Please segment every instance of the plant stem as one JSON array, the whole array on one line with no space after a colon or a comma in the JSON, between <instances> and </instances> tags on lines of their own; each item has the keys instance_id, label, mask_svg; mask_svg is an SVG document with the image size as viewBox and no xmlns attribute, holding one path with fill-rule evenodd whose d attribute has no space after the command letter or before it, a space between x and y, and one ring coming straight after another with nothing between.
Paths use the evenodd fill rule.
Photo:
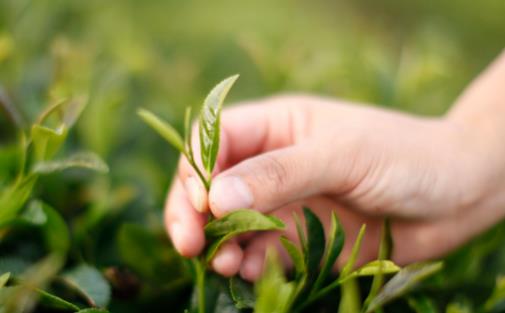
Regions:
<instances>
[{"instance_id":1,"label":"plant stem","mask_svg":"<svg viewBox=\"0 0 505 313\"><path fill-rule=\"evenodd\" d=\"M197 292L198 306L198 312L201 313L205 313L205 261L197 257L192 259L193 264L195 269L196 279Z\"/></svg>"},{"instance_id":2,"label":"plant stem","mask_svg":"<svg viewBox=\"0 0 505 313\"><path fill-rule=\"evenodd\" d=\"M199 168L194 159L192 155L192 153L184 153L190 164L194 169L198 175L205 188L207 192L210 190L210 179L207 180Z\"/></svg>"}]
</instances>

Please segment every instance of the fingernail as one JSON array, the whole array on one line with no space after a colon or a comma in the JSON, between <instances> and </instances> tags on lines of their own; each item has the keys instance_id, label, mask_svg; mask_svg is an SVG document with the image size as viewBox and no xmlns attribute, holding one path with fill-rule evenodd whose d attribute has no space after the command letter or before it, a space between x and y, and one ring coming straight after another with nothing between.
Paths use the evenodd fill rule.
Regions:
<instances>
[{"instance_id":1,"label":"fingernail","mask_svg":"<svg viewBox=\"0 0 505 313\"><path fill-rule=\"evenodd\" d=\"M189 196L189 199L193 207L199 212L204 212L207 210L206 199L206 193L203 187L198 180L194 177L190 177L186 179L185 186Z\"/></svg>"},{"instance_id":2,"label":"fingernail","mask_svg":"<svg viewBox=\"0 0 505 313\"><path fill-rule=\"evenodd\" d=\"M253 201L253 196L249 187L241 178L234 176L226 176L228 177L218 178L213 182L210 195L211 202L213 209L223 214L239 209L251 208Z\"/></svg>"}]
</instances>

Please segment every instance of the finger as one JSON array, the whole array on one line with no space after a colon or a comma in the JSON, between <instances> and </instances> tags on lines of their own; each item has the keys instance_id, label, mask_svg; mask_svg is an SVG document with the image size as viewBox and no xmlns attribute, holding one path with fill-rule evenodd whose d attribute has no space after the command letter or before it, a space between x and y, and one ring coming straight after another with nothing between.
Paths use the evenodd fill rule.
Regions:
<instances>
[{"instance_id":1,"label":"finger","mask_svg":"<svg viewBox=\"0 0 505 313\"><path fill-rule=\"evenodd\" d=\"M243 252L239 245L235 241L231 241L224 244L219 250L216 254L211 262L212 268L218 273L226 277L230 277L236 275L239 271L243 256Z\"/></svg>"},{"instance_id":2,"label":"finger","mask_svg":"<svg viewBox=\"0 0 505 313\"><path fill-rule=\"evenodd\" d=\"M236 209L250 208L264 212L268 212L281 206L315 194L325 193L328 189L329 178L333 176L329 171L329 153L323 153L317 145L295 145L289 147L273 151L248 159L221 173L214 180L209 195L209 205L214 215L221 216ZM344 179L348 176L344 175L340 177Z\"/></svg>"},{"instance_id":3,"label":"finger","mask_svg":"<svg viewBox=\"0 0 505 313\"><path fill-rule=\"evenodd\" d=\"M203 228L206 220L205 215L197 212L192 207L180 180L176 179L172 187L166 202L164 218L167 229L171 239L177 251L183 256L188 257L199 255L205 244L205 240Z\"/></svg>"}]
</instances>

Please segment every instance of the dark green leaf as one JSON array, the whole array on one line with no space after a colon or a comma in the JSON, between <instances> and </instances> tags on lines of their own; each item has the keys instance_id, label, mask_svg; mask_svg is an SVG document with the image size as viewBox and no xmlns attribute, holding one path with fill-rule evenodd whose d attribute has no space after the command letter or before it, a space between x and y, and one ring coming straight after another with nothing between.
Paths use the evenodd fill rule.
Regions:
<instances>
[{"instance_id":1,"label":"dark green leaf","mask_svg":"<svg viewBox=\"0 0 505 313\"><path fill-rule=\"evenodd\" d=\"M305 222L307 230L307 252L305 255L305 261L307 273L307 281L309 284L313 283L317 276L319 272L319 268L325 249L325 237L323 225L319 219L311 210L307 208L303 208L303 212L305 217Z\"/></svg>"},{"instance_id":2,"label":"dark green leaf","mask_svg":"<svg viewBox=\"0 0 505 313\"><path fill-rule=\"evenodd\" d=\"M243 209L232 212L221 218L213 220L205 226L205 230L206 238L213 238L215 239L208 248L207 255L207 260L210 261L222 244L231 238L242 233L252 231L256 231L279 230L284 228L283 222L274 217L268 216L253 210Z\"/></svg>"},{"instance_id":3,"label":"dark green leaf","mask_svg":"<svg viewBox=\"0 0 505 313\"><path fill-rule=\"evenodd\" d=\"M44 236L45 241L47 246L50 251L55 252L61 253L62 255L66 254L70 246L70 237L68 228L64 220L61 216L58 211L46 204L40 201L34 201L30 203L30 208L34 211L38 210L42 210L46 218L46 222L41 225Z\"/></svg>"},{"instance_id":4,"label":"dark green leaf","mask_svg":"<svg viewBox=\"0 0 505 313\"><path fill-rule=\"evenodd\" d=\"M325 254L323 261L321 270L317 279L314 285L313 290L318 290L321 285L327 277L335 263L342 250L345 240L345 235L342 227L338 220L336 215L333 211L331 219L331 226L328 240L326 245Z\"/></svg>"},{"instance_id":5,"label":"dark green leaf","mask_svg":"<svg viewBox=\"0 0 505 313\"><path fill-rule=\"evenodd\" d=\"M105 309L93 308L89 308L78 311L77 313L109 313L109 311Z\"/></svg>"},{"instance_id":6,"label":"dark green leaf","mask_svg":"<svg viewBox=\"0 0 505 313\"><path fill-rule=\"evenodd\" d=\"M303 232L303 227L299 217L298 214L294 213L293 214L293 218L295 222L297 233L300 243L302 250L304 256L305 254L306 256L308 247L307 246L307 240L304 230Z\"/></svg>"},{"instance_id":7,"label":"dark green leaf","mask_svg":"<svg viewBox=\"0 0 505 313\"><path fill-rule=\"evenodd\" d=\"M68 128L64 125L55 130L41 125L32 125L31 133L31 137L33 142L35 154L35 161L42 161L47 160L53 157L58 151L65 140L68 132Z\"/></svg>"},{"instance_id":8,"label":"dark green leaf","mask_svg":"<svg viewBox=\"0 0 505 313\"><path fill-rule=\"evenodd\" d=\"M203 105L200 116L199 128L199 132L201 151L201 156L202 162L208 174L212 173L218 154L220 139L220 116L223 103L226 96L234 83L238 79L239 75L234 75L224 80L215 86L210 92L206 98Z\"/></svg>"},{"instance_id":9,"label":"dark green leaf","mask_svg":"<svg viewBox=\"0 0 505 313\"><path fill-rule=\"evenodd\" d=\"M407 298L407 301L410 307L417 313L437 313L438 311L433 301L428 297L424 295L415 295L417 296L412 296Z\"/></svg>"},{"instance_id":10,"label":"dark green leaf","mask_svg":"<svg viewBox=\"0 0 505 313\"><path fill-rule=\"evenodd\" d=\"M19 181L5 189L0 193L0 227L1 227L11 222L16 216L28 199L29 198L36 181L36 176L32 175Z\"/></svg>"},{"instance_id":11,"label":"dark green leaf","mask_svg":"<svg viewBox=\"0 0 505 313\"><path fill-rule=\"evenodd\" d=\"M143 109L138 109L137 113L144 121L146 123L152 128L168 142L175 148L181 152L185 154L184 143L182 138L175 128L168 123L159 118L151 112L147 110Z\"/></svg>"},{"instance_id":12,"label":"dark green leaf","mask_svg":"<svg viewBox=\"0 0 505 313\"><path fill-rule=\"evenodd\" d=\"M79 307L55 295L49 293L41 289L36 289L35 292L36 292L39 299L38 301L39 303L42 307L54 309L59 310L65 310L78 311Z\"/></svg>"},{"instance_id":13,"label":"dark green leaf","mask_svg":"<svg viewBox=\"0 0 505 313\"><path fill-rule=\"evenodd\" d=\"M70 287L74 289L92 306L106 307L109 301L111 294L111 290L109 284L97 269L88 265L80 265L62 275L62 280Z\"/></svg>"},{"instance_id":14,"label":"dark green leaf","mask_svg":"<svg viewBox=\"0 0 505 313\"><path fill-rule=\"evenodd\" d=\"M229 281L230 294L237 308L240 309L254 308L254 306L256 299L253 288L253 285L241 279L236 277L232 277Z\"/></svg>"},{"instance_id":15,"label":"dark green leaf","mask_svg":"<svg viewBox=\"0 0 505 313\"><path fill-rule=\"evenodd\" d=\"M301 277L306 271L305 261L303 257L302 253L294 243L285 237L283 235L280 239L281 243L286 251L290 257L293 263L295 270L295 272L297 277Z\"/></svg>"},{"instance_id":16,"label":"dark green leaf","mask_svg":"<svg viewBox=\"0 0 505 313\"><path fill-rule=\"evenodd\" d=\"M407 266L398 272L391 280L387 282L382 290L375 299L372 300L369 307L367 308L367 312L371 312L389 302L403 295L415 287L419 282L440 270L443 266L441 262L435 262L431 263L420 263Z\"/></svg>"},{"instance_id":17,"label":"dark green leaf","mask_svg":"<svg viewBox=\"0 0 505 313\"><path fill-rule=\"evenodd\" d=\"M39 174L49 174L55 172L61 171L72 168L80 168L92 170L103 173L107 173L109 170L107 164L97 155L93 153L89 152L84 152L75 154L65 159L61 160L43 161L36 163L33 169L33 172Z\"/></svg>"}]
</instances>

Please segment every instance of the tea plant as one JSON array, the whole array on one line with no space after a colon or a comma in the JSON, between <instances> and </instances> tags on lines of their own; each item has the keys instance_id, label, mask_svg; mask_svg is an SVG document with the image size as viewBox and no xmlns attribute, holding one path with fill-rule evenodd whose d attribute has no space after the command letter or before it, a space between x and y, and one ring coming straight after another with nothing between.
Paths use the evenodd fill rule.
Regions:
<instances>
[{"instance_id":1,"label":"tea plant","mask_svg":"<svg viewBox=\"0 0 505 313\"><path fill-rule=\"evenodd\" d=\"M362 226L347 262L337 279L330 280L332 269L344 245L345 236L336 214L332 214L330 232L326 240L321 220L308 208L304 208L305 232L299 218L295 216L301 248L285 237L279 238L294 264L294 281L287 281L273 251L268 253L265 273L253 290L251 286L237 278L231 278L228 303L232 300L236 308L227 310L231 312L250 309L258 313L277 312L300 312L338 287L342 289L341 311L364 312L373 312L379 310L383 305L408 291L415 283L439 270L442 263L417 264L401 269L388 259L392 248L392 244L388 223L384 223L378 259L356 269L355 266L366 227ZM212 182L212 174L218 154L220 137L220 116L224 99L239 76L235 75L224 80L214 87L204 101L199 118L199 126L200 158L203 169L199 165L192 148L191 111L188 107L185 116L185 133L182 137L175 128L152 113L144 109L138 111L139 116L182 154L189 162L208 192ZM240 234L255 231L278 231L284 228L283 222L273 217L265 215L253 210L241 209L218 219L209 218L209 222L205 227L207 246L204 255L192 260L195 277L197 300L190 311L202 313L209 312L219 312L224 309L209 305L206 294L206 278L207 265L224 242ZM355 277L374 276L372 286L363 307L355 290ZM381 290L385 275L397 273ZM214 301L215 305L223 305Z\"/></svg>"}]
</instances>

